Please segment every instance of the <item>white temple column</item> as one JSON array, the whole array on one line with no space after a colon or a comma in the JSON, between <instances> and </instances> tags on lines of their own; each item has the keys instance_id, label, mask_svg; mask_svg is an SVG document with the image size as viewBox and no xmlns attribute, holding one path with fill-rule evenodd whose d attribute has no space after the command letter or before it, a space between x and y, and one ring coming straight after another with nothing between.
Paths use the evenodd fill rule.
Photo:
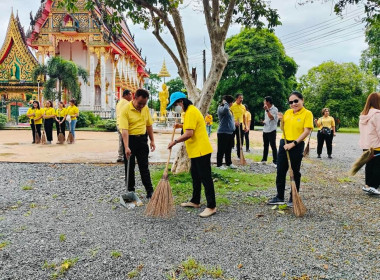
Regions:
<instances>
[{"instance_id":1,"label":"white temple column","mask_svg":"<svg viewBox=\"0 0 380 280\"><path fill-rule=\"evenodd\" d=\"M102 110L106 110L106 70L105 55L105 51L103 47L101 48L100 59L100 63L101 81L101 106Z\"/></svg>"},{"instance_id":2,"label":"white temple column","mask_svg":"<svg viewBox=\"0 0 380 280\"><path fill-rule=\"evenodd\" d=\"M93 47L90 47L90 63L89 84L90 82L89 95L88 93L89 98L88 103L90 107L90 110L94 110L95 98L95 52Z\"/></svg>"}]
</instances>

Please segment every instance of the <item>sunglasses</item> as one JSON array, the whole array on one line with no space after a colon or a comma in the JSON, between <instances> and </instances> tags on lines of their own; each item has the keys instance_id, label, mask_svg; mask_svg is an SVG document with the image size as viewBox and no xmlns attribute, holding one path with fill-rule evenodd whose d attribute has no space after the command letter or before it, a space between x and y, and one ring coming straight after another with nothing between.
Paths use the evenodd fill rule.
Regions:
<instances>
[{"instance_id":1,"label":"sunglasses","mask_svg":"<svg viewBox=\"0 0 380 280\"><path fill-rule=\"evenodd\" d=\"M294 103L297 104L299 101L299 99L296 99L292 101L287 102L290 104L288 105L291 105Z\"/></svg>"}]
</instances>

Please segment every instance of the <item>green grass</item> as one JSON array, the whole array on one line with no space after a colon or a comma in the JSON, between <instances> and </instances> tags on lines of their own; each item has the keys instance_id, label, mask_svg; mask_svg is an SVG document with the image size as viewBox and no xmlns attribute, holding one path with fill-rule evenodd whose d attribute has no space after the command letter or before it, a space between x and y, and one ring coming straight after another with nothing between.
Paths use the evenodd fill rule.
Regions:
<instances>
[{"instance_id":1,"label":"green grass","mask_svg":"<svg viewBox=\"0 0 380 280\"><path fill-rule=\"evenodd\" d=\"M344 128L340 128L338 132L336 133L359 133L359 128L355 128L345 127Z\"/></svg>"},{"instance_id":2,"label":"green grass","mask_svg":"<svg viewBox=\"0 0 380 280\"><path fill-rule=\"evenodd\" d=\"M123 255L119 252L117 251L113 251L112 250L111 255L113 258L118 258L122 256Z\"/></svg>"},{"instance_id":3,"label":"green grass","mask_svg":"<svg viewBox=\"0 0 380 280\"><path fill-rule=\"evenodd\" d=\"M10 244L8 241L3 241L5 242L1 242L0 245L0 251L6 247L6 246Z\"/></svg>"},{"instance_id":4,"label":"green grass","mask_svg":"<svg viewBox=\"0 0 380 280\"><path fill-rule=\"evenodd\" d=\"M33 190L33 187L32 186L24 185L26 186L22 186L22 190L26 190L25 191L29 190Z\"/></svg>"},{"instance_id":5,"label":"green grass","mask_svg":"<svg viewBox=\"0 0 380 280\"><path fill-rule=\"evenodd\" d=\"M66 241L66 237L65 234L60 234L59 238L60 242L62 242Z\"/></svg>"},{"instance_id":6,"label":"green grass","mask_svg":"<svg viewBox=\"0 0 380 280\"><path fill-rule=\"evenodd\" d=\"M274 186L275 178L275 173L265 174L261 174L249 173L238 170L226 169L228 170L220 170L212 167L212 177L214 180L214 184L216 195L216 201L218 205L228 205L231 203L230 198L232 193L242 193L258 190L265 190L270 187ZM169 179L176 205L177 204L186 201L191 197L192 191L192 179L189 172L177 174L176 175L170 174ZM163 174L163 166L160 166L157 170L152 170L151 175L154 186L156 187ZM263 199L256 198L249 202L252 203L254 200L259 202Z\"/></svg>"},{"instance_id":7,"label":"green grass","mask_svg":"<svg viewBox=\"0 0 380 280\"><path fill-rule=\"evenodd\" d=\"M261 162L262 156L261 154L253 154L245 153L244 155L246 159L249 159L255 162ZM268 156L267 161L267 163L271 163L273 161L273 157L272 156Z\"/></svg>"},{"instance_id":8,"label":"green grass","mask_svg":"<svg viewBox=\"0 0 380 280\"><path fill-rule=\"evenodd\" d=\"M103 132L111 132L105 129L106 128L90 127L81 127L79 128L75 128L76 131L88 131Z\"/></svg>"}]
</instances>

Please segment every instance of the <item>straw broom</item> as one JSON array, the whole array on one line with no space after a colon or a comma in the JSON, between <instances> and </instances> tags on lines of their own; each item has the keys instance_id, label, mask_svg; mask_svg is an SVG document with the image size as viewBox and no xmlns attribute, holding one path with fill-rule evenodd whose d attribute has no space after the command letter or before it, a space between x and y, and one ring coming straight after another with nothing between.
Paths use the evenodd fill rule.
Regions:
<instances>
[{"instance_id":1,"label":"straw broom","mask_svg":"<svg viewBox=\"0 0 380 280\"><path fill-rule=\"evenodd\" d=\"M65 140L65 136L63 134L61 130L61 123L60 125L58 121L58 128L59 132L58 137L58 142L59 144L63 144Z\"/></svg>"},{"instance_id":2,"label":"straw broom","mask_svg":"<svg viewBox=\"0 0 380 280\"><path fill-rule=\"evenodd\" d=\"M174 202L173 198L172 191L168 178L168 168L171 155L172 149L170 148L169 154L164 172L162 177L157 186L155 191L154 191L153 195L148 204L144 215L155 217L168 218L174 216L175 211ZM173 141L175 132L175 124L172 133L171 142Z\"/></svg>"},{"instance_id":3,"label":"straw broom","mask_svg":"<svg viewBox=\"0 0 380 280\"><path fill-rule=\"evenodd\" d=\"M362 155L356 160L352 167L350 172L353 177L366 163L367 163L372 159L375 157L373 148L371 148L366 151L364 151ZM378 156L379 154L375 155Z\"/></svg>"},{"instance_id":4,"label":"straw broom","mask_svg":"<svg viewBox=\"0 0 380 280\"><path fill-rule=\"evenodd\" d=\"M310 140L312 132L312 130L309 135L308 142L304 150L303 155L304 157L308 157L309 156L310 148Z\"/></svg>"},{"instance_id":5,"label":"straw broom","mask_svg":"<svg viewBox=\"0 0 380 280\"><path fill-rule=\"evenodd\" d=\"M45 128L45 123L44 125L45 121L44 119L43 126L43 131L41 139L41 144L44 144L42 145L46 144L47 140L46 141Z\"/></svg>"},{"instance_id":6,"label":"straw broom","mask_svg":"<svg viewBox=\"0 0 380 280\"><path fill-rule=\"evenodd\" d=\"M41 139L37 131L35 121L34 119L33 122L35 130L35 142L36 144L40 144L41 140Z\"/></svg>"},{"instance_id":7,"label":"straw broom","mask_svg":"<svg viewBox=\"0 0 380 280\"><path fill-rule=\"evenodd\" d=\"M296 185L294 178L294 173L292 169L291 164L290 158L288 149L287 151L286 149L287 161L288 159L289 173L291 185L292 195L293 209L294 213L297 217L301 217L305 214L307 210L302 201L297 190ZM287 144L286 135L285 137L284 123L282 118L281 122L281 126L282 132L283 130L285 144Z\"/></svg>"},{"instance_id":8,"label":"straw broom","mask_svg":"<svg viewBox=\"0 0 380 280\"><path fill-rule=\"evenodd\" d=\"M240 124L238 130L239 130L239 134L240 150L240 165L246 165L246 161L243 153L243 150L241 138L241 129Z\"/></svg>"}]
</instances>

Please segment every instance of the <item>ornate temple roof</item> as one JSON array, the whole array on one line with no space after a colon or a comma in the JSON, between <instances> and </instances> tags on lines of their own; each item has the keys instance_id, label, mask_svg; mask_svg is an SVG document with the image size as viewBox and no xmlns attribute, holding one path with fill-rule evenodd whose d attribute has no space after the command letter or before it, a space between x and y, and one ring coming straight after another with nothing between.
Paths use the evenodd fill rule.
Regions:
<instances>
[{"instance_id":1,"label":"ornate temple roof","mask_svg":"<svg viewBox=\"0 0 380 280\"><path fill-rule=\"evenodd\" d=\"M36 59L28 47L25 38L24 31L20 23L18 16L15 17L12 10L9 22L5 40L0 51L0 83L6 83L12 81L22 83L20 84L33 83L31 72L32 74L33 69L38 63Z\"/></svg>"}]
</instances>

